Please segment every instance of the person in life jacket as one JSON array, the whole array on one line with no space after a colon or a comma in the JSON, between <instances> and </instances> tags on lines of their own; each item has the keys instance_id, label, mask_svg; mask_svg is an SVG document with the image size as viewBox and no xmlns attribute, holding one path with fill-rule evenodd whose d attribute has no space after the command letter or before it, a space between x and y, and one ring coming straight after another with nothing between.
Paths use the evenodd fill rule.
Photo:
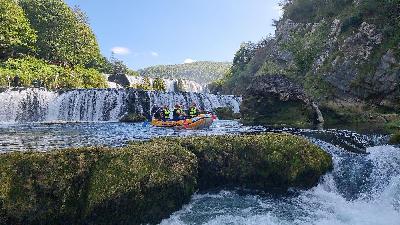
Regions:
<instances>
[{"instance_id":1,"label":"person in life jacket","mask_svg":"<svg viewBox=\"0 0 400 225\"><path fill-rule=\"evenodd\" d=\"M173 112L173 120L176 121L185 119L185 116L181 106L178 104L176 104Z\"/></svg>"},{"instance_id":2,"label":"person in life jacket","mask_svg":"<svg viewBox=\"0 0 400 225\"><path fill-rule=\"evenodd\" d=\"M170 119L170 115L171 113L167 105L164 105L163 110L163 121L171 120Z\"/></svg>"},{"instance_id":3,"label":"person in life jacket","mask_svg":"<svg viewBox=\"0 0 400 225\"><path fill-rule=\"evenodd\" d=\"M155 118L156 119L162 119L163 115L162 117L162 108L156 105L152 108L151 113L151 117Z\"/></svg>"},{"instance_id":4,"label":"person in life jacket","mask_svg":"<svg viewBox=\"0 0 400 225\"><path fill-rule=\"evenodd\" d=\"M189 114L190 118L193 118L198 116L198 110L196 106L196 103L193 102L189 109Z\"/></svg>"}]
</instances>

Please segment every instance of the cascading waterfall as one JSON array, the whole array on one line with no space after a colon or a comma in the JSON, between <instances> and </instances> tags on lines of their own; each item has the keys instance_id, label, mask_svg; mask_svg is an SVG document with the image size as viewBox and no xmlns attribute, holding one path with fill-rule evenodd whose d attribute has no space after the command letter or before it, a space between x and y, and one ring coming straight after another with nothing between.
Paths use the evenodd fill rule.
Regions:
<instances>
[{"instance_id":1,"label":"cascading waterfall","mask_svg":"<svg viewBox=\"0 0 400 225\"><path fill-rule=\"evenodd\" d=\"M144 91L133 89L87 89L71 90L60 92L53 92L42 89L18 89L16 90L6 90L0 93L0 123L30 122L51 121L85 121L89 122L104 121L117 121L126 113L133 113L149 115L151 108L155 105L163 106L167 105L172 109L176 103L181 103L186 109L193 101L203 110L210 111L219 107L231 107L234 112L239 112L239 108L241 100L240 97L196 93L176 92L158 92Z\"/></svg>"}]
</instances>

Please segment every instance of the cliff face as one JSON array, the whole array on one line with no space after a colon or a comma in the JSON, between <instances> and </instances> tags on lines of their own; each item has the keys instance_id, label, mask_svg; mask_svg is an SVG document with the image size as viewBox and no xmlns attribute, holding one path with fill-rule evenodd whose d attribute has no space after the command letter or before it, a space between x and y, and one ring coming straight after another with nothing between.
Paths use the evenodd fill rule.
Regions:
<instances>
[{"instance_id":1,"label":"cliff face","mask_svg":"<svg viewBox=\"0 0 400 225\"><path fill-rule=\"evenodd\" d=\"M280 20L276 22L276 32L274 37L268 38L256 44L244 43L236 54L231 71L222 85L225 92L236 92L244 95L244 101L260 94L252 91L254 86L264 86L258 77L282 75L302 88L311 101L318 104L325 115L329 112L341 113L350 111L351 113L376 112L380 111L393 112L400 109L400 1L346 0L329 1L317 0L294 0L283 3L284 14ZM264 91L263 96L270 96L271 91ZM267 82L272 79L263 79Z\"/></svg>"}]
</instances>

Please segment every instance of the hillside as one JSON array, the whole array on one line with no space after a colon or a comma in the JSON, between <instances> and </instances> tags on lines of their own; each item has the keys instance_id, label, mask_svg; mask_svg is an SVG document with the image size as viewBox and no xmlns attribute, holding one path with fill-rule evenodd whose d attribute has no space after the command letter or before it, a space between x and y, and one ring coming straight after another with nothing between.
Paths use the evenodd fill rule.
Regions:
<instances>
[{"instance_id":1,"label":"hillside","mask_svg":"<svg viewBox=\"0 0 400 225\"><path fill-rule=\"evenodd\" d=\"M147 68L137 71L143 76L153 77L172 78L178 78L196 81L201 84L205 84L210 83L216 80L222 78L226 74L229 69L231 65L230 63L220 62L216 62L202 61L200 62L188 63L184 64L170 65L161 65Z\"/></svg>"},{"instance_id":2,"label":"hillside","mask_svg":"<svg viewBox=\"0 0 400 225\"><path fill-rule=\"evenodd\" d=\"M231 71L224 79L214 83L216 89L228 93L245 94L251 96L255 86L263 86L264 96L266 91L271 91L279 94L281 98L285 99L280 90L266 89L271 86L258 83L263 80L271 83L271 79L261 79L262 77L279 75L273 82L279 84L291 82L290 86L299 86L311 100L307 102L314 102L319 105L325 115L333 114L337 117L352 114L362 114L366 112L376 113L380 112L393 113L400 108L400 0L385 0L381 1L369 0L356 1L352 0L327 1L321 0L294 0L283 2L284 15L279 21L275 21L276 29L275 36L261 41L257 44L249 43L244 43L236 54ZM282 85L284 92L290 89Z\"/></svg>"}]
</instances>

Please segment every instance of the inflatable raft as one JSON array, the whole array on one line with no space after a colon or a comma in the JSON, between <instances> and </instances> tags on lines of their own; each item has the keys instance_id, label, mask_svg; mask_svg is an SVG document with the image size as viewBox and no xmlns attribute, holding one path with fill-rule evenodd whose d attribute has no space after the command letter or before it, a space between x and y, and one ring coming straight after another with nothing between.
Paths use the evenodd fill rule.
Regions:
<instances>
[{"instance_id":1,"label":"inflatable raft","mask_svg":"<svg viewBox=\"0 0 400 225\"><path fill-rule=\"evenodd\" d=\"M154 119L152 120L151 124L156 127L168 127L182 129L202 129L209 128L212 124L215 118L213 115L209 114L202 114L198 116L190 119L181 120L177 121L165 121Z\"/></svg>"}]
</instances>

